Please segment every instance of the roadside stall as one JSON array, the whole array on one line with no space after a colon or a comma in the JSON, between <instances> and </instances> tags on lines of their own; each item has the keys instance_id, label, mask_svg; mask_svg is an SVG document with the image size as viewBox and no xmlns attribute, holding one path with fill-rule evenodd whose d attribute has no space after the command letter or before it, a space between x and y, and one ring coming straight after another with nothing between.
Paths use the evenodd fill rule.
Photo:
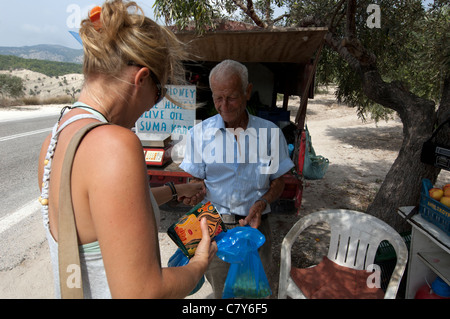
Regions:
<instances>
[{"instance_id":1,"label":"roadside stall","mask_svg":"<svg viewBox=\"0 0 450 319\"><path fill-rule=\"evenodd\" d=\"M253 85L252 97L248 104L248 112L274 122L281 128L292 151L292 157L296 168L284 176L286 187L280 199L294 201L296 209L300 207L302 198L306 135L305 130L305 118L308 99L314 97L314 84L316 67L323 45L327 28L301 28L265 30L242 23L228 22L217 30L208 32L200 36L193 31L177 32L177 37L189 46L190 61L185 61L186 77L191 85L186 87L169 87L169 93L176 99L198 108L181 108L166 100L141 117L136 125L136 133L140 136L143 143L151 186L160 186L171 181L175 183L186 183L192 177L178 167L183 153L179 143L187 132L196 122L207 118L215 114L208 78L210 70L217 64L226 59L236 60L246 65L249 70L249 80ZM301 100L297 114L289 114L289 96L299 96ZM282 107L277 107L277 100L283 99ZM291 122L291 116L296 120Z\"/></svg>"}]
</instances>

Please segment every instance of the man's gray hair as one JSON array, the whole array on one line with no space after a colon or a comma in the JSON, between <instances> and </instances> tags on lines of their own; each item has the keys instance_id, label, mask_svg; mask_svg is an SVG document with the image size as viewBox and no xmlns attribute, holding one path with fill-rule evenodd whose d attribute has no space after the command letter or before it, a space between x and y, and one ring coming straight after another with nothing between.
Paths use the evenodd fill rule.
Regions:
<instances>
[{"instance_id":1,"label":"man's gray hair","mask_svg":"<svg viewBox=\"0 0 450 319\"><path fill-rule=\"evenodd\" d=\"M231 74L235 74L240 77L243 89L243 92L246 92L249 83L248 78L248 70L246 66L236 61L232 60L224 60L213 68L210 73L209 79L210 83L213 78L217 80L221 80L224 76L228 76Z\"/></svg>"}]
</instances>

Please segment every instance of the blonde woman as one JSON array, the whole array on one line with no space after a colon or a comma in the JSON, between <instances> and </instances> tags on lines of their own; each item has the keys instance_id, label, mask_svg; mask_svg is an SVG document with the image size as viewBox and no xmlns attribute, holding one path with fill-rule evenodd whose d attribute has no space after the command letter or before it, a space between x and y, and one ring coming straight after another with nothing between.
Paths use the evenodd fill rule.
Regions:
<instances>
[{"instance_id":1,"label":"blonde woman","mask_svg":"<svg viewBox=\"0 0 450 319\"><path fill-rule=\"evenodd\" d=\"M187 266L174 268L162 268L158 240L158 232L155 214L159 205L175 197L195 202L205 194L204 185L177 185L175 190L167 185L150 192L141 143L130 129L141 115L165 96L164 85L169 82L176 83L177 75L183 75L180 61L183 57L183 48L172 33L145 16L140 7L133 3L117 0L106 2L90 12L90 17L82 22L80 32L84 48L84 66L85 83L78 101L64 113L50 136L43 143L39 161L39 184L42 189L42 208L55 274L56 297L60 296L58 277L58 218L59 190L62 179L71 178L73 207L79 244L84 294L84 298L183 298L191 292L206 270L217 248L215 243L211 243L206 223L201 222L203 238L194 257ZM76 152L71 176L61 176L62 163L69 142L76 132L92 122L106 122L110 124L97 127L85 136Z\"/></svg>"}]
</instances>

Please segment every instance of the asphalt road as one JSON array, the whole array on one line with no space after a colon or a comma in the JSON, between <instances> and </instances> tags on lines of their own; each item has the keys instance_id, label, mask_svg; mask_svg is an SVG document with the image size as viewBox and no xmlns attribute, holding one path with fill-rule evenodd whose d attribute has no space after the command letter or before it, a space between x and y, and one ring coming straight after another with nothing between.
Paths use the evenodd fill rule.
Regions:
<instances>
[{"instance_id":1,"label":"asphalt road","mask_svg":"<svg viewBox=\"0 0 450 319\"><path fill-rule=\"evenodd\" d=\"M43 117L1 122L0 127L0 156L1 160L0 171L1 180L0 189L0 219L6 216L6 215L19 209L25 204L39 197L39 193L37 177L37 163L41 144L50 131L57 119L56 115Z\"/></svg>"},{"instance_id":2,"label":"asphalt road","mask_svg":"<svg viewBox=\"0 0 450 319\"><path fill-rule=\"evenodd\" d=\"M0 120L0 157L1 161L0 168L0 248L0 271L13 268L27 258L35 251L35 247L41 245L45 238L43 233L42 222L38 204L39 191L37 177L37 169L40 146L57 119L57 115L49 116L36 116L30 117L25 115L19 119L9 120Z\"/></svg>"}]
</instances>

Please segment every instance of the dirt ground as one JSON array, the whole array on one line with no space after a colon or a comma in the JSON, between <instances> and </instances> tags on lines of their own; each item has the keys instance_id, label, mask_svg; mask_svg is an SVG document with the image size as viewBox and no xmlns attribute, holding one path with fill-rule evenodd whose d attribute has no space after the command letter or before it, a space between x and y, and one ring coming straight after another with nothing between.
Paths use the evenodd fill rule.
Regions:
<instances>
[{"instance_id":1,"label":"dirt ground","mask_svg":"<svg viewBox=\"0 0 450 319\"><path fill-rule=\"evenodd\" d=\"M279 205L271 216L273 237L274 270L270 275L275 284L272 298L276 298L281 245L283 239L291 227L302 217L315 211L336 208L364 211L372 200L383 181L387 172L397 156L402 140L402 125L399 119L376 123L370 120L363 122L358 118L354 109L336 103L332 88L326 93L317 94L314 100L309 100L306 123L308 126L316 153L330 159L329 169L322 180L305 180L304 185L302 205L298 212L287 205ZM53 288L45 282L34 281L36 287L30 287L30 278L35 279L42 271L35 267L37 262L48 270L51 264L46 258L46 246L44 241L40 249L44 252L35 260L27 260L19 267L8 273L0 273L0 278L5 285L1 289L14 286L17 291L13 293L0 290L0 296L8 298L34 298L48 298ZM328 230L325 224L311 229L293 247L293 266L305 267L318 262L327 251L328 237ZM172 249L170 239L161 235L185 210L179 207L162 215L160 231L161 250ZM290 100L291 118L294 119L299 103L299 98ZM440 176L438 182L442 184L450 182L450 173L444 171Z\"/></svg>"}]
</instances>

